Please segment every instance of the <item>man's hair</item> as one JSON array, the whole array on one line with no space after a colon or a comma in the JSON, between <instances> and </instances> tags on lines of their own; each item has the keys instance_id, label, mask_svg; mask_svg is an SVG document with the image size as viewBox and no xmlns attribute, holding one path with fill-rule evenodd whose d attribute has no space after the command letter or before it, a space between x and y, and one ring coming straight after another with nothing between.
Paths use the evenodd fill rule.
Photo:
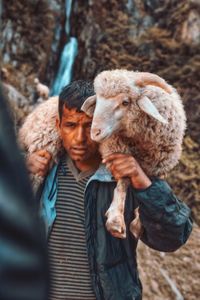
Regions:
<instances>
[{"instance_id":1,"label":"man's hair","mask_svg":"<svg viewBox=\"0 0 200 300\"><path fill-rule=\"evenodd\" d=\"M81 112L81 107L86 99L94 94L93 82L91 81L82 80L78 80L72 82L66 86L64 87L59 96L59 108L58 106L60 120L62 119L63 107L65 106L70 109L74 108L78 111L76 112Z\"/></svg>"}]
</instances>

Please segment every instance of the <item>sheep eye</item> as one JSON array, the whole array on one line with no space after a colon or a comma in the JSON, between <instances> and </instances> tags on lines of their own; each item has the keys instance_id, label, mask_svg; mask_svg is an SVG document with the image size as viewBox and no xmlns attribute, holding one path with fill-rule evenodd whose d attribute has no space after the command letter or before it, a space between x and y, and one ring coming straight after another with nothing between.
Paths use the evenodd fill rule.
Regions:
<instances>
[{"instance_id":1,"label":"sheep eye","mask_svg":"<svg viewBox=\"0 0 200 300\"><path fill-rule=\"evenodd\" d=\"M128 106L129 105L129 101L127 100L123 100L122 105L124 106Z\"/></svg>"}]
</instances>

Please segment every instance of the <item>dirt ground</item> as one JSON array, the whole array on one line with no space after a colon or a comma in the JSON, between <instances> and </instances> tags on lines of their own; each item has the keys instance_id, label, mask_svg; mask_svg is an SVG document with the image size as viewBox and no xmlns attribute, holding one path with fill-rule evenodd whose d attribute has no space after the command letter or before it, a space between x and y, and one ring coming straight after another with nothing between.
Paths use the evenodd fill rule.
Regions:
<instances>
[{"instance_id":1,"label":"dirt ground","mask_svg":"<svg viewBox=\"0 0 200 300\"><path fill-rule=\"evenodd\" d=\"M200 287L199 283L200 277L200 226L194 225L193 231L187 243L174 253L165 253L152 250L141 242L139 242L138 251L138 256L140 277L143 285L143 300L196 300L200 299Z\"/></svg>"}]
</instances>

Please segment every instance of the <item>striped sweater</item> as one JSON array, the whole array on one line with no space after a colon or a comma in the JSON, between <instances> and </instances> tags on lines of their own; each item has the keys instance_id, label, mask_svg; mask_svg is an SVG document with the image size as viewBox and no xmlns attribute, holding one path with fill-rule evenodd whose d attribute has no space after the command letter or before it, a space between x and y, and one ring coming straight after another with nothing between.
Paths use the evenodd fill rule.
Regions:
<instances>
[{"instance_id":1,"label":"striped sweater","mask_svg":"<svg viewBox=\"0 0 200 300\"><path fill-rule=\"evenodd\" d=\"M86 183L92 174L87 172L78 173L70 159L63 158L58 171L58 192L56 204L56 210L57 216L52 229L49 240L49 251L51 278L50 299L53 300L95 300L95 296L92 288L87 254L86 249L84 218L84 191Z\"/></svg>"}]
</instances>

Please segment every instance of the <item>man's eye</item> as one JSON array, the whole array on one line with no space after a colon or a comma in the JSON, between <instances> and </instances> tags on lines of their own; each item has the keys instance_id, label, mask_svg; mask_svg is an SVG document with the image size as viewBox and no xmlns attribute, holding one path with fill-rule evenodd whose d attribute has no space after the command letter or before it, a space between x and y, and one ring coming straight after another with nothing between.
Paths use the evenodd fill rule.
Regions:
<instances>
[{"instance_id":1,"label":"man's eye","mask_svg":"<svg viewBox=\"0 0 200 300\"><path fill-rule=\"evenodd\" d=\"M65 123L65 127L71 127L71 128L75 127L76 124L74 123Z\"/></svg>"}]
</instances>

